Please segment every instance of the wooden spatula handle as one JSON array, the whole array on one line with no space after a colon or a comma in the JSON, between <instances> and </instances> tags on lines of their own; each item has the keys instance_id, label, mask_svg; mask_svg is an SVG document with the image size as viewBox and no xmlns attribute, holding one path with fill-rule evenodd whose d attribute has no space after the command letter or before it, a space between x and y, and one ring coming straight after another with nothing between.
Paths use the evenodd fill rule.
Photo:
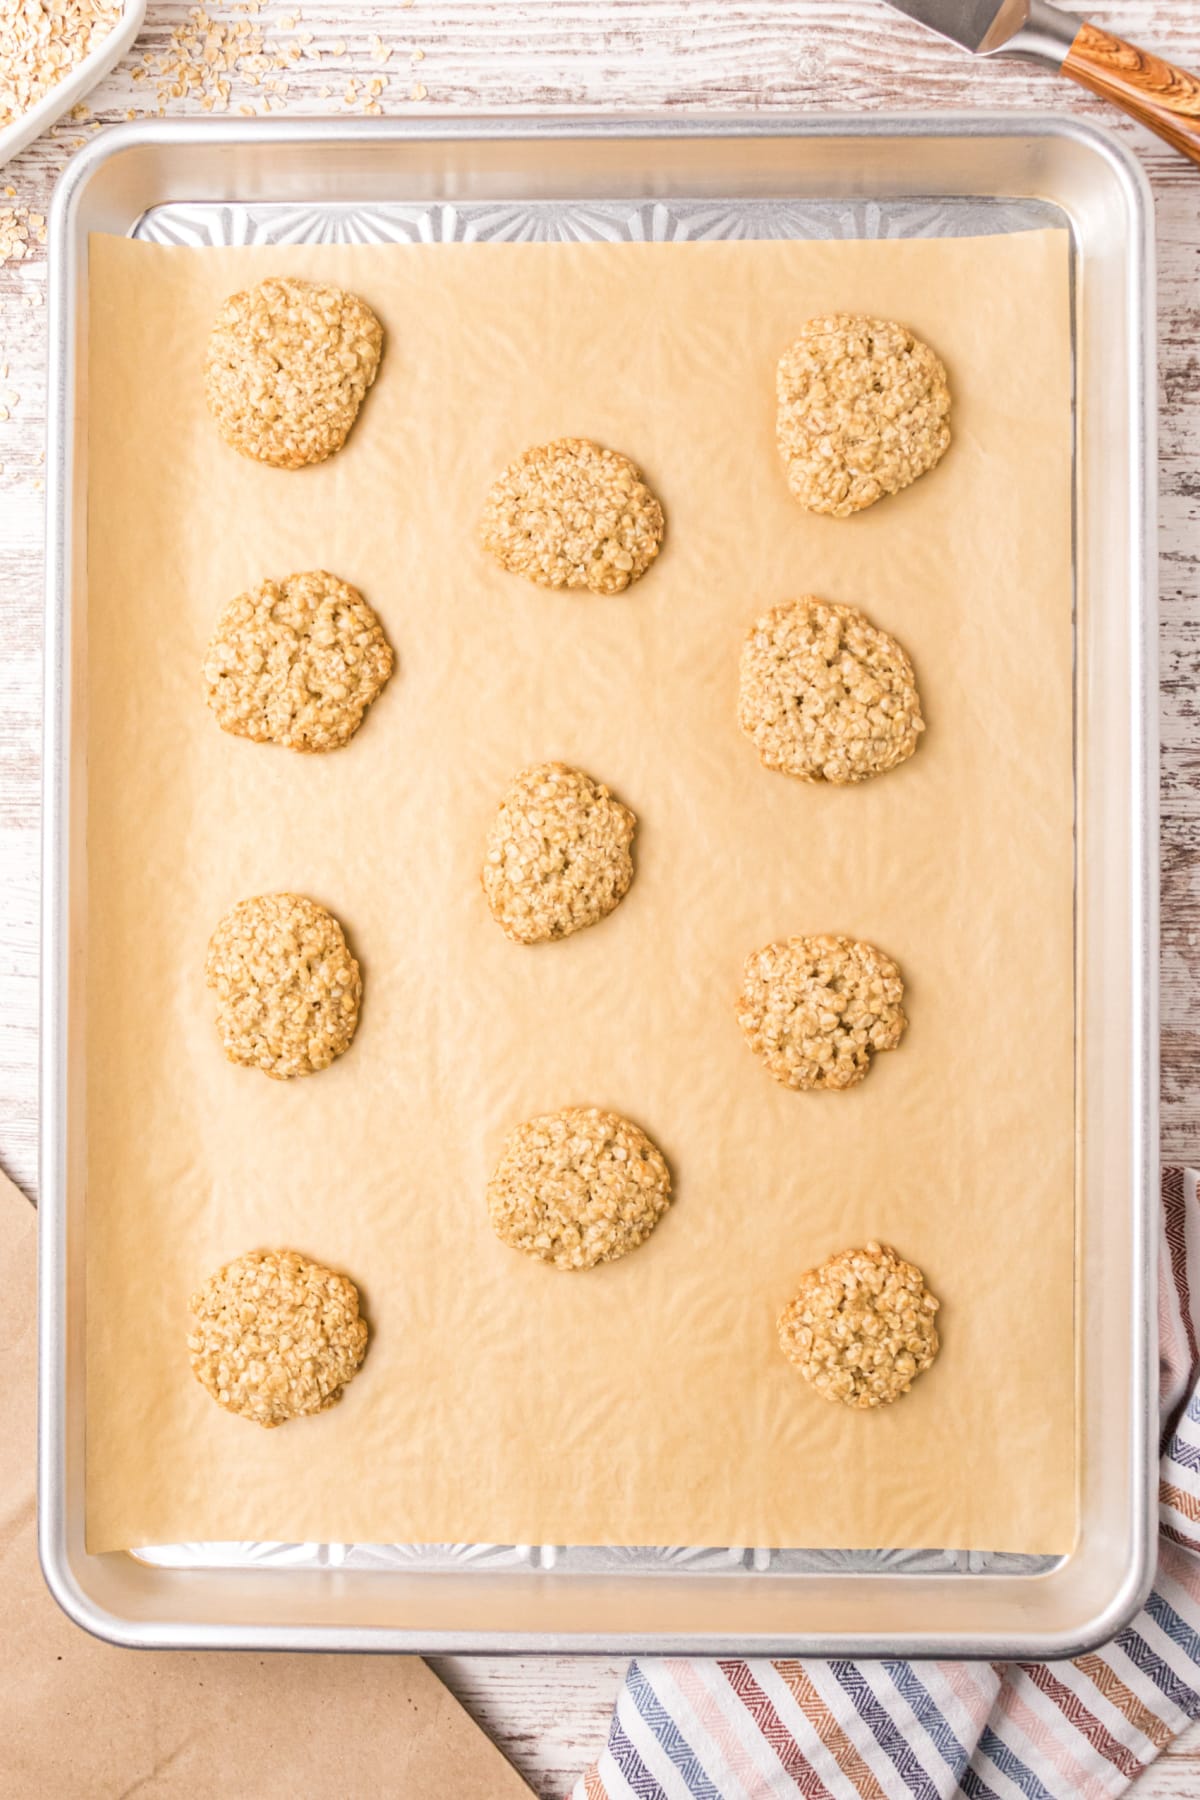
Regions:
<instances>
[{"instance_id":1,"label":"wooden spatula handle","mask_svg":"<svg viewBox=\"0 0 1200 1800\"><path fill-rule=\"evenodd\" d=\"M1093 92L1117 104L1194 161L1200 163L1200 79L1090 23L1084 23L1062 64L1064 72Z\"/></svg>"}]
</instances>

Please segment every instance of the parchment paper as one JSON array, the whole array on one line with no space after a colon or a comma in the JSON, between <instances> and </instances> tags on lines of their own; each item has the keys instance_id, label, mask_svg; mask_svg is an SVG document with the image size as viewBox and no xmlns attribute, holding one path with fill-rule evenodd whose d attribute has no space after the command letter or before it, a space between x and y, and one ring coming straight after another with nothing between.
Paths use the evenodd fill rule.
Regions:
<instances>
[{"instance_id":1,"label":"parchment paper","mask_svg":"<svg viewBox=\"0 0 1200 1800\"><path fill-rule=\"evenodd\" d=\"M88 1506L91 1549L193 1539L920 1546L1063 1552L1074 1539L1069 249L1063 233L970 241L180 249L93 238L90 261ZM955 392L955 445L933 476L851 522L808 517L789 498L773 445L773 364L805 317L838 309L902 317L940 350ZM764 771L734 723L738 645L757 612L805 591L860 605L911 651L930 727L912 763L863 788L821 790ZM386 324L385 363L346 451L296 474L254 466L221 443L202 403L201 362L210 320L227 292L278 270L341 281L366 297ZM203 704L198 665L221 604L263 577L324 565L360 587L386 623L399 672L349 748L309 758L224 736ZM360 1284L374 1335L363 1372L335 1410L269 1433L221 1412L190 1376L185 1346L188 1294L223 1260L257 1245L290 1245L346 1271ZM525 1115L589 1102L630 1114L660 1143L675 1172L677 1202L646 1247L619 1263L574 1276L545 1269L497 1242L482 1197L505 1131ZM201 971L211 928L239 897L283 888L312 894L341 918L365 970L364 1016L351 1052L319 1076L280 1085L223 1060ZM492 476L522 448L560 434L591 435L640 461L668 512L668 546L645 581L615 600L549 594L503 574L474 545L475 518ZM489 919L477 882L482 843L498 794L520 765L560 757L606 781L641 817L632 893L605 923L555 946L515 947ZM854 1092L803 1096L774 1085L743 1044L731 1012L744 955L776 935L825 930L866 936L895 955L906 978L911 1031ZM901 1405L863 1416L817 1398L778 1353L774 1318L806 1267L875 1234L920 1264L944 1304L942 1358Z\"/></svg>"}]
</instances>

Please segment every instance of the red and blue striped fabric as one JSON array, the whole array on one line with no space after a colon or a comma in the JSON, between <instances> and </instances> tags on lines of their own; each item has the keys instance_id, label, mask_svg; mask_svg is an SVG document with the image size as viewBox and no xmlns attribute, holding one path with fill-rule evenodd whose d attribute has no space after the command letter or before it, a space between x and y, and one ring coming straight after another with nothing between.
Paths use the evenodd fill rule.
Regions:
<instances>
[{"instance_id":1,"label":"red and blue striped fabric","mask_svg":"<svg viewBox=\"0 0 1200 1800\"><path fill-rule=\"evenodd\" d=\"M1160 1559L1154 1591L1141 1615L1104 1651L1062 1663L1024 1665L789 1660L649 1660L633 1662L626 1676L603 1755L578 1781L570 1800L890 1800L1108 1800L1122 1791L1200 1711L1200 1209L1194 1174L1164 1171L1160 1290L1162 1457L1160 1481Z\"/></svg>"}]
</instances>

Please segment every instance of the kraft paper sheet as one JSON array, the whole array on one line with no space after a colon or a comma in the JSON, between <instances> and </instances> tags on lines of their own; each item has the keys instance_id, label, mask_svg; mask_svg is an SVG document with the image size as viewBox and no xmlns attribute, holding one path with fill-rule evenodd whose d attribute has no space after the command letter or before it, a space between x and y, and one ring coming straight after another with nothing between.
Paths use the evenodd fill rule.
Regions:
<instances>
[{"instance_id":1,"label":"kraft paper sheet","mask_svg":"<svg viewBox=\"0 0 1200 1800\"><path fill-rule=\"evenodd\" d=\"M99 236L90 248L88 1016L88 1532L91 1549L202 1539L943 1547L1062 1553L1075 1536L1070 354L1067 235L1036 232L966 241L170 249ZM940 351L954 389L954 445L931 477L850 522L808 516L790 499L773 445L773 365L804 319L840 309L902 318ZM910 764L857 789L811 787L765 771L734 722L739 643L758 612L806 591L860 606L911 652L929 728ZM385 322L385 361L346 450L320 468L287 473L254 465L224 446L204 409L201 373L207 331L224 295L273 272L304 273L358 290ZM398 672L349 748L309 758L223 735L204 704L198 667L221 605L260 579L323 565L360 587L386 625ZM363 1371L336 1409L268 1433L219 1410L190 1376L187 1297L223 1260L260 1245L297 1247L358 1281L374 1335ZM644 1125L673 1166L677 1200L648 1244L622 1262L571 1276L529 1261L493 1237L483 1192L506 1130L523 1117L574 1102L612 1107ZM329 1071L284 1085L223 1060L202 975L209 932L238 898L288 888L319 898L344 923L367 984L357 1041ZM475 522L489 481L522 448L564 434L589 435L634 457L664 501L669 537L657 566L624 597L549 594L499 571L475 544ZM528 761L569 760L607 782L640 816L633 890L602 925L553 946L513 946L489 918L477 879L486 828L505 782ZM797 1095L772 1082L744 1045L731 1011L745 954L773 937L815 930L864 935L897 957L906 980L910 1033L853 1092ZM861 1415L819 1399L778 1353L774 1319L806 1267L875 1235L920 1264L943 1303L941 1359L900 1405Z\"/></svg>"}]
</instances>

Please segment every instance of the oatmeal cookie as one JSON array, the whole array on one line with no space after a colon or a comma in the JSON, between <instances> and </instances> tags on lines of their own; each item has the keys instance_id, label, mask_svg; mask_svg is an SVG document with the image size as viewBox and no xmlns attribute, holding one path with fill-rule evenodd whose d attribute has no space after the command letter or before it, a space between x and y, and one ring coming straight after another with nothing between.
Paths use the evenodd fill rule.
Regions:
<instances>
[{"instance_id":1,"label":"oatmeal cookie","mask_svg":"<svg viewBox=\"0 0 1200 1800\"><path fill-rule=\"evenodd\" d=\"M583 439L564 438L526 451L503 472L488 494L480 527L481 543L505 569L552 588L586 589L605 595L617 594L639 578L658 555L665 531L661 505L644 481L639 470L626 456Z\"/></svg>"},{"instance_id":2,"label":"oatmeal cookie","mask_svg":"<svg viewBox=\"0 0 1200 1800\"><path fill-rule=\"evenodd\" d=\"M745 1039L775 1080L793 1089L844 1089L860 1083L868 1073L873 1053L896 1049L908 1023L902 1007L904 984L896 964L873 945L839 936L798 936L769 944L747 957L736 1012Z\"/></svg>"},{"instance_id":3,"label":"oatmeal cookie","mask_svg":"<svg viewBox=\"0 0 1200 1800\"><path fill-rule=\"evenodd\" d=\"M895 321L844 315L811 319L780 360L777 371L777 442L793 496L809 510L844 518L898 492L934 468L950 445L950 396L944 366L932 350Z\"/></svg>"},{"instance_id":4,"label":"oatmeal cookie","mask_svg":"<svg viewBox=\"0 0 1200 1800\"><path fill-rule=\"evenodd\" d=\"M324 1069L349 1047L356 1030L362 993L361 974L338 921L318 902L289 892L243 899L220 921L209 943L205 969L207 985L216 993L218 1026L226 1056L232 1062L260 1069L274 1079L287 1079Z\"/></svg>"},{"instance_id":5,"label":"oatmeal cookie","mask_svg":"<svg viewBox=\"0 0 1200 1800\"><path fill-rule=\"evenodd\" d=\"M777 1319L781 1350L823 1397L859 1410L889 1404L908 1391L916 1377L931 1367L940 1347L934 1318L940 1302L926 1289L921 1271L875 1241L862 1248L843 1251L804 1275L798 1292Z\"/></svg>"},{"instance_id":6,"label":"oatmeal cookie","mask_svg":"<svg viewBox=\"0 0 1200 1800\"><path fill-rule=\"evenodd\" d=\"M222 610L203 665L207 701L223 730L260 742L269 741L300 752L327 752L348 743L392 673L393 656L376 615L357 590L326 571L310 571L289 576L281 582L269 580L230 601Z\"/></svg>"},{"instance_id":7,"label":"oatmeal cookie","mask_svg":"<svg viewBox=\"0 0 1200 1800\"><path fill-rule=\"evenodd\" d=\"M645 1241L670 1204L671 1180L663 1155L638 1127L619 1115L594 1108L573 1107L531 1119L510 1133L486 1194L492 1225L503 1242L560 1269L576 1270L617 1259Z\"/></svg>"},{"instance_id":8,"label":"oatmeal cookie","mask_svg":"<svg viewBox=\"0 0 1200 1800\"><path fill-rule=\"evenodd\" d=\"M911 757L925 727L911 662L900 644L851 606L832 604L810 596L782 604L755 621L744 641L740 664L739 725L756 747L764 766L810 782L853 783L884 773Z\"/></svg>"},{"instance_id":9,"label":"oatmeal cookie","mask_svg":"<svg viewBox=\"0 0 1200 1800\"><path fill-rule=\"evenodd\" d=\"M293 1251L255 1251L234 1259L214 1274L191 1299L192 1328L187 1339L191 1366L196 1378L219 1405L268 1429L336 1405L364 1359L369 1329L359 1314L359 1294L352 1281Z\"/></svg>"},{"instance_id":10,"label":"oatmeal cookie","mask_svg":"<svg viewBox=\"0 0 1200 1800\"><path fill-rule=\"evenodd\" d=\"M630 887L633 873L631 847L636 825L635 814L611 796L609 789L580 770L555 762L528 767L516 776L505 793L488 837L481 882L493 917L511 939L526 944L561 938L595 923L614 910Z\"/></svg>"},{"instance_id":11,"label":"oatmeal cookie","mask_svg":"<svg viewBox=\"0 0 1200 1800\"><path fill-rule=\"evenodd\" d=\"M323 461L343 446L379 367L383 341L382 325L364 301L339 287L291 277L269 279L229 297L221 308L210 335L205 368L206 398L224 440L244 455L279 468L294 469Z\"/></svg>"}]
</instances>

